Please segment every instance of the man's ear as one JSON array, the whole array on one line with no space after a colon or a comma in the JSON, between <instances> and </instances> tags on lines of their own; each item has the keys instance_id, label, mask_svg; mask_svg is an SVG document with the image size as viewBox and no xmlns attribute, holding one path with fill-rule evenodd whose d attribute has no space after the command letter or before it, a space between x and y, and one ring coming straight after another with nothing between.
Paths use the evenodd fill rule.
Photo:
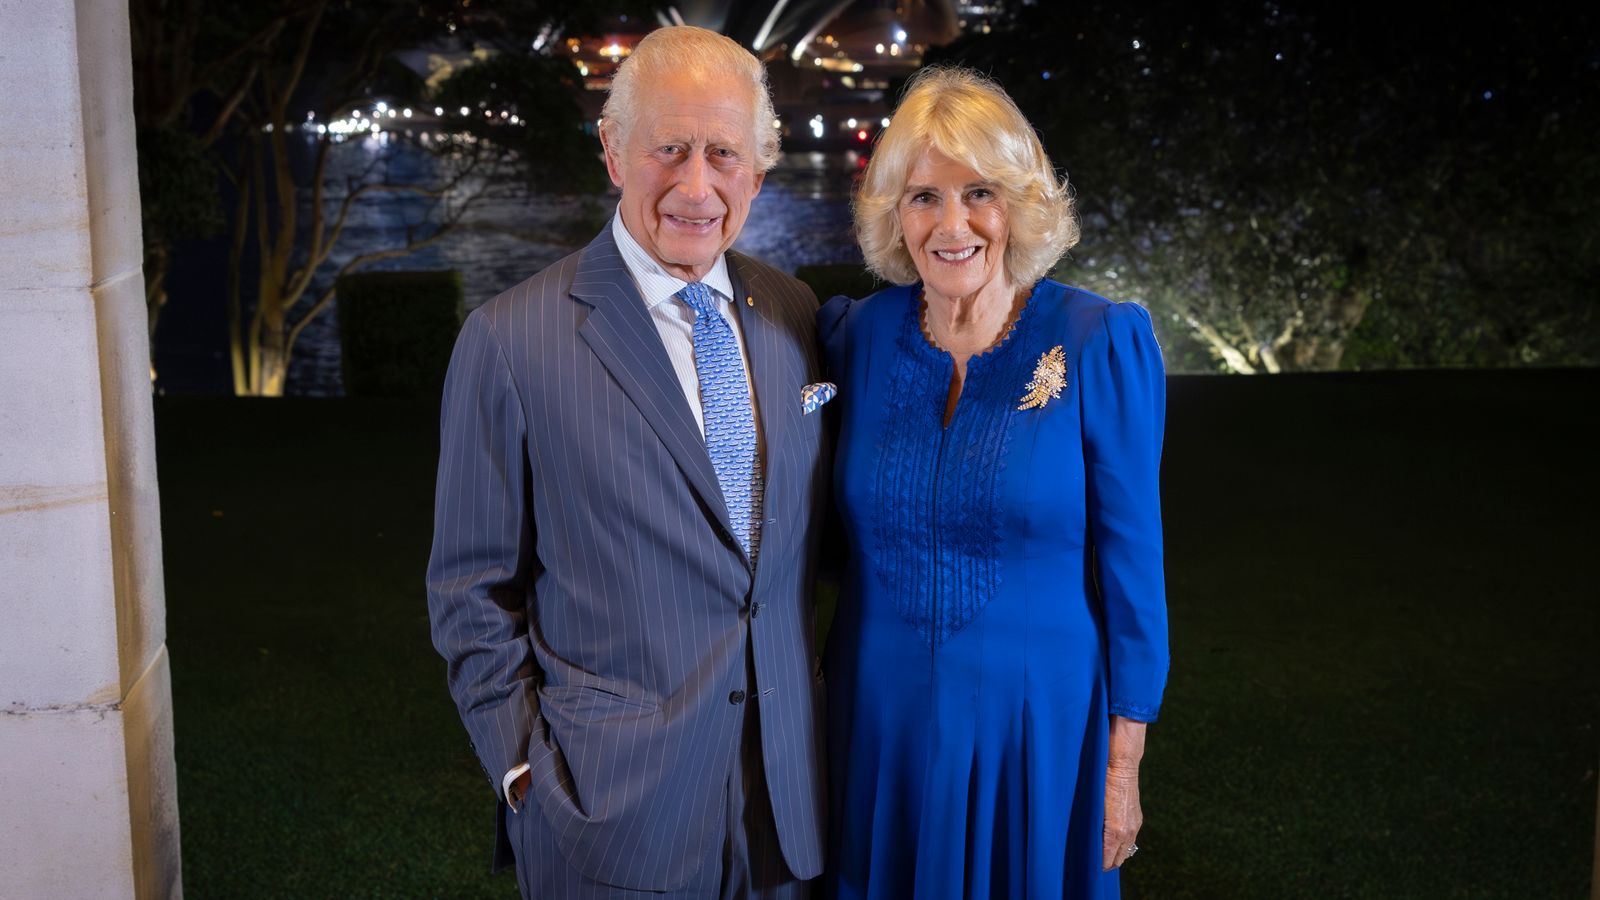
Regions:
<instances>
[{"instance_id":1,"label":"man's ear","mask_svg":"<svg viewBox=\"0 0 1600 900\"><path fill-rule=\"evenodd\" d=\"M623 143L616 133L616 128L608 122L601 125L600 134L606 166L610 179L617 188L623 188L623 172L622 159Z\"/></svg>"},{"instance_id":2,"label":"man's ear","mask_svg":"<svg viewBox=\"0 0 1600 900\"><path fill-rule=\"evenodd\" d=\"M754 189L752 193L752 198L759 194L764 182L766 171L758 171L754 177Z\"/></svg>"}]
</instances>

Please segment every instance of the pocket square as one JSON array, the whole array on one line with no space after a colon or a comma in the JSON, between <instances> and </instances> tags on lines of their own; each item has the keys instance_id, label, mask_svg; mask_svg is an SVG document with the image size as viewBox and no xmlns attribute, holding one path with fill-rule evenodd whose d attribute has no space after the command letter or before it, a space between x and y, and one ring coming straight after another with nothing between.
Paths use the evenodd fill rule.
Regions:
<instances>
[{"instance_id":1,"label":"pocket square","mask_svg":"<svg viewBox=\"0 0 1600 900\"><path fill-rule=\"evenodd\" d=\"M801 391L802 409L803 414L809 414L814 412L837 395L837 389L834 384L826 382L820 382L804 386Z\"/></svg>"}]
</instances>

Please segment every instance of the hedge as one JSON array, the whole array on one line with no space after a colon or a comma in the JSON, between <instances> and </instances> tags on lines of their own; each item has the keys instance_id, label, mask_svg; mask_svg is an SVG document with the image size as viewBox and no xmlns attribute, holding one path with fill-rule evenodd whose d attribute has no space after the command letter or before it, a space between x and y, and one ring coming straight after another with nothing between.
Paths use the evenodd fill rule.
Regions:
<instances>
[{"instance_id":1,"label":"hedge","mask_svg":"<svg viewBox=\"0 0 1600 900\"><path fill-rule=\"evenodd\" d=\"M345 391L348 395L366 397L422 397L440 394L453 346L463 315L463 293L459 274L456 270L363 272L342 276L336 285Z\"/></svg>"},{"instance_id":2,"label":"hedge","mask_svg":"<svg viewBox=\"0 0 1600 900\"><path fill-rule=\"evenodd\" d=\"M880 281L860 264L825 264L821 265L802 265L796 268L794 275L813 289L819 301L824 303L834 296L842 294L859 299L889 285Z\"/></svg>"}]
</instances>

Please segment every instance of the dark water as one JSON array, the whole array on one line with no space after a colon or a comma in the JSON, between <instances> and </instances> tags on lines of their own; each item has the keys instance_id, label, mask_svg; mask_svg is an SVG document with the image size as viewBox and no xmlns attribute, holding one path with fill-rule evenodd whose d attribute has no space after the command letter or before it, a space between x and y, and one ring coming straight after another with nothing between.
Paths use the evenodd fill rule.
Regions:
<instances>
[{"instance_id":1,"label":"dark water","mask_svg":"<svg viewBox=\"0 0 1600 900\"><path fill-rule=\"evenodd\" d=\"M562 197L509 187L501 195L479 201L450 236L409 255L375 264L367 270L455 269L461 273L466 306L470 310L586 244L614 210L616 194L594 197ZM860 253L851 235L848 202L852 174L859 164L855 153L788 153L768 176L735 247L788 272L803 264L860 262ZM319 297L343 263L360 253L404 244L408 226L424 220L429 201L404 195L370 195L354 210L338 247L315 281L307 296ZM286 390L295 395L326 396L342 394L337 308L331 308L305 328L297 344ZM354 142L340 147L337 167L353 173L377 161L386 179L395 182L428 181L432 176L432 158L421 152Z\"/></svg>"}]
</instances>

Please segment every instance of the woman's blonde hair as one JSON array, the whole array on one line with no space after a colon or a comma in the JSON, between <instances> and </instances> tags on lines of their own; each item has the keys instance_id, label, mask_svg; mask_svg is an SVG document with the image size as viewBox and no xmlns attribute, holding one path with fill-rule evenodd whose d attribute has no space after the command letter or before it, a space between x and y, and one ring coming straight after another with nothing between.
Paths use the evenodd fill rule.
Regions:
<instances>
[{"instance_id":1,"label":"woman's blonde hair","mask_svg":"<svg viewBox=\"0 0 1600 900\"><path fill-rule=\"evenodd\" d=\"M1005 91L996 82L967 68L931 67L918 72L907 85L889 126L880 136L853 205L856 234L868 267L883 279L898 284L909 284L920 278L905 243L897 211L911 168L925 149L932 149L968 167L996 185L1006 203L1009 233L1004 263L1007 276L1017 285L1033 285L1078 240L1080 232L1067 180L1058 177L1035 131Z\"/></svg>"}]
</instances>

